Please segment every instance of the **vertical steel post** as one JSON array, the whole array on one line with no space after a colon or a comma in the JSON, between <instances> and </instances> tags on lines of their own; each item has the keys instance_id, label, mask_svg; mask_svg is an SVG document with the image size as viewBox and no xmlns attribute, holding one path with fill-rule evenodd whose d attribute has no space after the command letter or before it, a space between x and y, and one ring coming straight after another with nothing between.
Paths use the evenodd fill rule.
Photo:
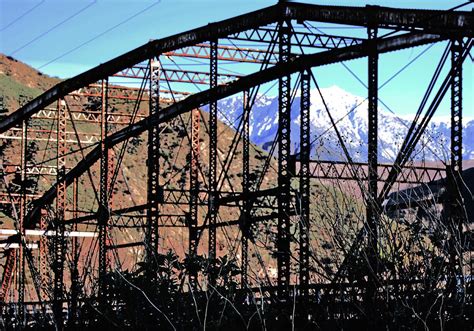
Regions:
<instances>
[{"instance_id":1,"label":"vertical steel post","mask_svg":"<svg viewBox=\"0 0 474 331\"><path fill-rule=\"evenodd\" d=\"M451 150L449 171L450 175L450 198L448 210L451 236L450 245L450 261L453 274L452 276L456 278L462 274L462 265L463 267L462 255L464 250L461 235L463 231L463 224L465 220L461 189L462 185L462 172L463 168L462 161L463 156L462 143L462 133L463 129L462 124L463 109L462 104L462 59L463 45L462 38L456 38L452 40L451 53Z\"/></svg>"},{"instance_id":2,"label":"vertical steel post","mask_svg":"<svg viewBox=\"0 0 474 331\"><path fill-rule=\"evenodd\" d=\"M160 147L159 126L155 125L148 129L148 152L147 169L148 173L147 192L147 214L146 255L147 263L154 265L153 262L158 249L158 238L159 234L158 230L159 214L159 196L160 190L159 181L160 167L159 163ZM160 84L160 69L159 62L152 59L149 62L150 69L149 96L149 116L157 114L160 108L160 96L159 92Z\"/></svg>"},{"instance_id":3,"label":"vertical steel post","mask_svg":"<svg viewBox=\"0 0 474 331\"><path fill-rule=\"evenodd\" d=\"M460 179L462 171L462 49L463 51L462 42L462 38L457 39L453 39L451 49L451 65L452 69L451 74L451 169L452 173Z\"/></svg>"},{"instance_id":4,"label":"vertical steel post","mask_svg":"<svg viewBox=\"0 0 474 331\"><path fill-rule=\"evenodd\" d=\"M242 232L242 244L241 271L242 269L241 287L245 289L248 285L248 245L249 241L248 236L249 229L250 207L249 194L250 182L249 178L250 174L250 160L249 151L250 133L249 128L250 116L249 95L249 91L244 91L243 98L243 121L242 144L243 173L242 176L242 191L244 196L243 205L243 214L241 230Z\"/></svg>"},{"instance_id":5,"label":"vertical steel post","mask_svg":"<svg viewBox=\"0 0 474 331\"><path fill-rule=\"evenodd\" d=\"M2 119L8 111L6 108L4 100L4 96L0 96L0 119Z\"/></svg>"},{"instance_id":6,"label":"vertical steel post","mask_svg":"<svg viewBox=\"0 0 474 331\"><path fill-rule=\"evenodd\" d=\"M300 125L300 198L300 220L299 224L300 240L300 268L299 281L301 288L301 292L304 297L308 296L309 274L309 257L310 253L309 249L310 239L309 235L310 225L310 177L309 179L310 143L310 74L307 72L301 72L301 83L300 116L301 120Z\"/></svg>"},{"instance_id":7,"label":"vertical steel post","mask_svg":"<svg viewBox=\"0 0 474 331\"><path fill-rule=\"evenodd\" d=\"M114 164L115 154L113 149L107 149L107 193L108 191L107 202L108 210L113 210L114 206L114 202L113 185L112 181L114 177ZM108 222L106 228L106 269L110 269L112 262L116 256L116 249L113 244L112 237L112 233L111 229L110 222ZM107 112L105 116L108 116ZM110 219L110 213L109 216Z\"/></svg>"},{"instance_id":8,"label":"vertical steel post","mask_svg":"<svg viewBox=\"0 0 474 331\"><path fill-rule=\"evenodd\" d=\"M25 309L24 305L25 285L25 261L24 244L26 244L24 233L24 224L26 213L26 185L27 151L28 142L27 141L28 119L25 119L22 123L21 153L21 175L20 209L19 216L19 238L18 261L17 265L18 271L18 292L19 314L19 322L20 326L24 326ZM20 101L20 104L25 103L25 102Z\"/></svg>"},{"instance_id":9,"label":"vertical steel post","mask_svg":"<svg viewBox=\"0 0 474 331\"><path fill-rule=\"evenodd\" d=\"M189 278L189 282L194 288L197 280L197 269L196 262L198 238L197 228L198 222L199 183L198 173L199 175L199 165L200 145L199 141L200 119L201 117L198 109L191 110L191 146L190 157L191 161L190 174L190 185L189 216L188 222L189 232L189 242L188 257L191 262L189 266L191 270L188 270Z\"/></svg>"},{"instance_id":10,"label":"vertical steel post","mask_svg":"<svg viewBox=\"0 0 474 331\"><path fill-rule=\"evenodd\" d=\"M216 227L215 227L217 219L217 184L216 180L217 168L217 100L213 100L209 106L209 180L208 203L209 238L208 254L209 256L209 267L208 280L211 285L215 285L216 272L215 268L216 264ZM217 40L212 40L210 43L210 90L217 86L218 61L217 44Z\"/></svg>"},{"instance_id":11,"label":"vertical steel post","mask_svg":"<svg viewBox=\"0 0 474 331\"><path fill-rule=\"evenodd\" d=\"M78 238L74 236L71 241L72 241L71 248L71 266L70 270L71 284L70 308L69 306L70 314L69 321L70 325L75 325L77 316L77 309L79 292L80 288L79 281L78 262L79 258L79 251ZM76 177L73 182L73 201L72 199L73 218L77 220L78 214L78 199L79 185L78 180ZM72 227L72 231L77 231L77 223L74 223Z\"/></svg>"},{"instance_id":12,"label":"vertical steel post","mask_svg":"<svg viewBox=\"0 0 474 331\"><path fill-rule=\"evenodd\" d=\"M50 283L48 268L49 268L47 257L48 257L48 238L46 235L42 235L39 242L40 256L39 255L40 263L40 271L42 300L46 300L48 295L47 290ZM41 213L40 226L41 231L47 231L47 212L43 209Z\"/></svg>"},{"instance_id":13,"label":"vertical steel post","mask_svg":"<svg viewBox=\"0 0 474 331\"><path fill-rule=\"evenodd\" d=\"M109 160L108 155L108 147L106 143L107 131L108 86L108 80L102 80L101 87L101 140L100 144L101 148L100 171L100 187L99 198L98 223L99 232L98 236L99 248L99 286L98 301L100 309L105 309L107 301L107 292L106 277L108 261L107 260L107 229L109 218L108 189L108 164Z\"/></svg>"},{"instance_id":14,"label":"vertical steel post","mask_svg":"<svg viewBox=\"0 0 474 331\"><path fill-rule=\"evenodd\" d=\"M6 302L6 298L10 289L11 283L14 275L16 260L16 250L11 248L6 250L5 255L6 255L6 259L3 272L2 283L0 295L0 303Z\"/></svg>"},{"instance_id":15,"label":"vertical steel post","mask_svg":"<svg viewBox=\"0 0 474 331\"><path fill-rule=\"evenodd\" d=\"M278 291L280 299L287 299L289 292L290 264L290 235L289 231L290 223L290 171L289 167L290 157L290 127L291 121L290 117L291 109L290 101L291 97L291 75L279 77L279 100L278 153L278 184L279 188L278 201L278 227L277 250L278 278ZM279 27L278 33L279 41L279 61L281 64L288 63L290 58L291 44L291 22L282 22Z\"/></svg>"},{"instance_id":16,"label":"vertical steel post","mask_svg":"<svg viewBox=\"0 0 474 331\"><path fill-rule=\"evenodd\" d=\"M64 100L59 99L57 105L57 169L58 183L61 183L57 185L55 226L54 247L54 287L53 291L54 297L53 308L56 324L60 328L62 328L63 322L62 310L63 302L63 291L64 281L63 276L64 266L65 242L64 233L65 227L64 223L66 206L66 183L62 180L65 174L66 158L66 117L65 104Z\"/></svg>"},{"instance_id":17,"label":"vertical steel post","mask_svg":"<svg viewBox=\"0 0 474 331\"><path fill-rule=\"evenodd\" d=\"M375 276L378 271L377 261L378 251L378 214L379 210L377 194L378 170L378 112L377 108L378 104L378 55L376 47L377 27L368 27L368 34L369 51L368 60L368 186L367 209L366 208L368 240L369 249L368 254L371 271Z\"/></svg>"}]
</instances>

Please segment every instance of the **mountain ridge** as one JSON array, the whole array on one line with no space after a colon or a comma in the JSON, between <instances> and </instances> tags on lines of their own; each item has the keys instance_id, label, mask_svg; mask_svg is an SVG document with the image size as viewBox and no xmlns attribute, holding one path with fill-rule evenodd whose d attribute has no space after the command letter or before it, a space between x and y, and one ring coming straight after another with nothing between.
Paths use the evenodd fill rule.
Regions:
<instances>
[{"instance_id":1,"label":"mountain ridge","mask_svg":"<svg viewBox=\"0 0 474 331\"><path fill-rule=\"evenodd\" d=\"M354 95L333 84L333 86L321 89L324 99L340 133L354 161L363 162L367 160L367 102L366 98ZM318 91L313 88L310 98L311 103L310 114L312 145L311 156L316 158L336 161L345 160L342 149L338 142L337 137ZM413 161L444 161L449 159L450 123L448 116L437 116L431 120L424 135L418 144L413 154ZM393 162L411 124L412 115L397 116L379 106L379 162ZM250 138L252 142L267 149L273 142L278 126L278 97L261 96L261 100L257 100L253 106L250 125ZM234 96L229 98L219 101L220 119L229 125L237 123L242 113L242 97ZM465 117L464 122L463 159L468 160L474 159L474 119ZM300 98L295 96L291 108L291 127L292 153L297 153L299 149L299 108Z\"/></svg>"}]
</instances>

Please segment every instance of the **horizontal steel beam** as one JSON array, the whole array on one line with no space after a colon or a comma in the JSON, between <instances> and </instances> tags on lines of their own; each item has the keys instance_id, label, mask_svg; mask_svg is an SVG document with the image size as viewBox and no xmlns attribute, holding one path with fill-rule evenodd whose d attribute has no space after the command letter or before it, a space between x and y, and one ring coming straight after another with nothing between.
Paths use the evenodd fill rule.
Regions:
<instances>
[{"instance_id":1,"label":"horizontal steel beam","mask_svg":"<svg viewBox=\"0 0 474 331\"><path fill-rule=\"evenodd\" d=\"M12 249L17 249L20 247L18 243L0 243L0 248L7 249L5 250ZM26 243L26 247L29 249L38 249L38 244L36 243Z\"/></svg>"},{"instance_id":2,"label":"horizontal steel beam","mask_svg":"<svg viewBox=\"0 0 474 331\"><path fill-rule=\"evenodd\" d=\"M272 189L268 189L255 192L250 192L247 195L242 193L234 194L218 198L218 202L220 204L224 204L232 202L242 201L248 199L255 199L259 197L276 196L278 193L278 188L270 188Z\"/></svg>"},{"instance_id":3,"label":"horizontal steel beam","mask_svg":"<svg viewBox=\"0 0 474 331\"><path fill-rule=\"evenodd\" d=\"M66 131L66 138L65 142L72 143L78 143L77 136L79 136L80 143L88 144L92 144L97 143L100 139L100 135L95 133L76 132L72 131ZM55 135L57 131L53 130L35 129L27 129L28 140L35 141L42 141L53 142L57 141L57 137ZM7 131L1 134L0 135L0 139L11 140L22 140L22 128L12 128Z\"/></svg>"},{"instance_id":4,"label":"horizontal steel beam","mask_svg":"<svg viewBox=\"0 0 474 331\"><path fill-rule=\"evenodd\" d=\"M359 38L341 36L322 34L317 34L309 32L293 31L292 36L291 45L299 47L313 47L327 49L331 49L352 46L362 43L365 39ZM277 39L277 30L269 28L261 28L257 29L253 29L239 32L226 38L232 40L257 42L262 43L275 43Z\"/></svg>"},{"instance_id":5,"label":"horizontal steel beam","mask_svg":"<svg viewBox=\"0 0 474 331\"><path fill-rule=\"evenodd\" d=\"M360 180L364 181L368 179L368 164L366 163L355 162L351 164L346 162L312 160L310 163L310 177L312 178L338 180ZM397 179L396 183L417 184L431 182L446 177L446 168L418 166L411 166L407 165L402 168L400 175ZM379 181L386 181L390 172L394 165L392 164L378 164ZM296 169L298 166L300 162L296 161ZM355 177L353 172L357 173Z\"/></svg>"},{"instance_id":6,"label":"horizontal steel beam","mask_svg":"<svg viewBox=\"0 0 474 331\"><path fill-rule=\"evenodd\" d=\"M149 101L148 93L148 89L144 89L144 93L140 95L140 88L133 87L129 87L117 85L109 85L107 90L109 102L114 99L119 99L124 100L135 101L139 100L142 102ZM91 97L98 97L98 98L102 96L102 84L89 84L89 85L78 89L68 94L68 96ZM160 93L169 94L173 94L179 98L185 96L192 94L190 92L160 89ZM125 75L125 71L125 70L121 72Z\"/></svg>"},{"instance_id":7,"label":"horizontal steel beam","mask_svg":"<svg viewBox=\"0 0 474 331\"><path fill-rule=\"evenodd\" d=\"M44 165L40 166L34 165L27 165L26 170L26 174L29 175L53 176L57 176L57 166L52 166ZM7 175L10 174L20 173L21 171L21 166L18 164L4 164L4 169L3 174Z\"/></svg>"},{"instance_id":8,"label":"horizontal steel beam","mask_svg":"<svg viewBox=\"0 0 474 331\"><path fill-rule=\"evenodd\" d=\"M205 72L192 70L183 70L171 68L163 68L160 72L160 79L171 82L188 83L198 84L209 85L209 79L210 75L209 72ZM138 79L144 79L148 77L144 76L147 74L147 67L141 66L134 66L134 67L125 69L113 75L116 77L129 78ZM218 76L218 81L220 84L225 83L237 79L243 75L219 73Z\"/></svg>"},{"instance_id":9,"label":"horizontal steel beam","mask_svg":"<svg viewBox=\"0 0 474 331\"><path fill-rule=\"evenodd\" d=\"M278 54L274 52L269 53L267 49L255 49L243 47L223 46L219 46L217 59L220 61L226 61L246 63L258 63L256 64L267 63L274 64L278 62ZM210 48L209 44L199 44L182 48L162 54L169 57L183 57L187 58L210 59ZM270 55L268 59L268 54Z\"/></svg>"},{"instance_id":10,"label":"horizontal steel beam","mask_svg":"<svg viewBox=\"0 0 474 331\"><path fill-rule=\"evenodd\" d=\"M305 20L340 24L366 27L370 25L374 27L393 29L416 31L422 31L426 33L445 34L451 34L468 37L473 37L474 16L472 12L466 11L450 11L434 10L393 8L377 6L354 7L342 6L326 6L298 3L287 3L284 16L288 19L292 19L300 21Z\"/></svg>"},{"instance_id":11,"label":"horizontal steel beam","mask_svg":"<svg viewBox=\"0 0 474 331\"><path fill-rule=\"evenodd\" d=\"M0 204L19 204L21 199L21 194L17 193L10 193L0 192ZM26 198L28 202L29 201L40 198L42 196L38 195L30 194L26 194Z\"/></svg>"},{"instance_id":12,"label":"horizontal steel beam","mask_svg":"<svg viewBox=\"0 0 474 331\"><path fill-rule=\"evenodd\" d=\"M270 214L257 216L252 216L249 221L248 220L249 225L276 219L278 218L278 214L279 213L275 212ZM218 228L222 227L240 225L242 221L240 220L232 220L230 221L222 221L217 223L213 225L204 225L198 228L202 229L217 228Z\"/></svg>"},{"instance_id":13,"label":"horizontal steel beam","mask_svg":"<svg viewBox=\"0 0 474 331\"><path fill-rule=\"evenodd\" d=\"M101 120L100 113L89 111L70 111L65 116L67 121L80 122L97 123L99 124ZM107 116L107 122L111 124L128 125L132 117L132 113L125 113L115 112ZM46 120L57 121L57 110L42 110L35 114L32 118ZM135 114L136 118L141 119L145 118L147 116L140 114Z\"/></svg>"},{"instance_id":14,"label":"horizontal steel beam","mask_svg":"<svg viewBox=\"0 0 474 331\"><path fill-rule=\"evenodd\" d=\"M75 237L92 238L97 237L98 233L97 232L77 231L64 231L64 236L67 237ZM25 231L25 235L28 236L49 236L53 237L56 236L56 231L50 230L46 231L44 230L26 229ZM18 234L18 230L12 229L0 229L0 235L16 235Z\"/></svg>"},{"instance_id":15,"label":"horizontal steel beam","mask_svg":"<svg viewBox=\"0 0 474 331\"><path fill-rule=\"evenodd\" d=\"M133 247L144 246L145 244L143 241L141 242L124 243L122 244L110 245L106 246L106 249L120 249Z\"/></svg>"}]
</instances>

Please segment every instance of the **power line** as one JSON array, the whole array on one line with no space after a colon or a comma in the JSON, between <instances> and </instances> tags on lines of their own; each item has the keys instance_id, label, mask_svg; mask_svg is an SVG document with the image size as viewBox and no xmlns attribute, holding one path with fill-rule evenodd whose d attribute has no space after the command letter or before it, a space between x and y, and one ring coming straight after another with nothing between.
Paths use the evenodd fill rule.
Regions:
<instances>
[{"instance_id":1,"label":"power line","mask_svg":"<svg viewBox=\"0 0 474 331\"><path fill-rule=\"evenodd\" d=\"M45 67L71 53L79 49L93 41L99 38L120 26L128 22L134 18L140 15L151 8L155 6L161 2L161 0L158 0L145 8L130 16L124 20L120 22L106 30L102 32L90 39L84 42L64 53L44 64L38 68L36 69L41 69Z\"/></svg>"},{"instance_id":2,"label":"power line","mask_svg":"<svg viewBox=\"0 0 474 331\"><path fill-rule=\"evenodd\" d=\"M34 42L43 37L60 26L77 16L89 8L97 3L97 0L95 0L91 3L90 3L73 14L60 22L31 40L22 46L16 49L12 52L11 51L10 55L13 55L21 50L25 48Z\"/></svg>"},{"instance_id":3,"label":"power line","mask_svg":"<svg viewBox=\"0 0 474 331\"><path fill-rule=\"evenodd\" d=\"M5 30L17 22L30 13L35 9L43 4L47 0L42 0L42 1L31 8L19 16L11 22L7 24L7 25L0 29L0 33L1 32Z\"/></svg>"}]
</instances>

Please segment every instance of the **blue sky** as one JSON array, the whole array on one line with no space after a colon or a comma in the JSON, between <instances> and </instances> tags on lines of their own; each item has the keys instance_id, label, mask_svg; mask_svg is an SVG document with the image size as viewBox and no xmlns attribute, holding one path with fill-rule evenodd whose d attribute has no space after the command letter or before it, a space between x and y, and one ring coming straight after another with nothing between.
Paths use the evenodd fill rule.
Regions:
<instances>
[{"instance_id":1,"label":"blue sky","mask_svg":"<svg viewBox=\"0 0 474 331\"><path fill-rule=\"evenodd\" d=\"M0 52L10 55L50 75L64 78L73 76L147 42L151 39L160 38L274 4L277 0L163 0L159 1L145 0L0 0ZM430 48L406 70L380 91L380 98L396 113L402 115L414 112L446 44L441 43ZM340 64L314 69L322 87L337 85L356 95L366 95L366 89ZM380 85L400 68L426 49L426 46L380 56ZM407 1L381 1L369 0L369 4L397 7L416 8L446 9L462 3L462 1L429 0ZM465 103L466 115L473 116L472 93L473 89L472 80L473 68L471 60L467 60L464 71ZM366 80L366 60L349 61L345 64L362 80ZM330 1L303 1L318 4L329 4L363 6L367 2L346 0ZM439 111L441 115L447 114L449 106L445 101ZM351 29L347 33L365 33L364 29L358 30ZM313 25L324 28L328 25L313 23ZM464 10L471 10L473 5L464 6ZM234 65L233 70L239 71L239 67ZM336 30L341 34L346 30Z\"/></svg>"}]
</instances>

